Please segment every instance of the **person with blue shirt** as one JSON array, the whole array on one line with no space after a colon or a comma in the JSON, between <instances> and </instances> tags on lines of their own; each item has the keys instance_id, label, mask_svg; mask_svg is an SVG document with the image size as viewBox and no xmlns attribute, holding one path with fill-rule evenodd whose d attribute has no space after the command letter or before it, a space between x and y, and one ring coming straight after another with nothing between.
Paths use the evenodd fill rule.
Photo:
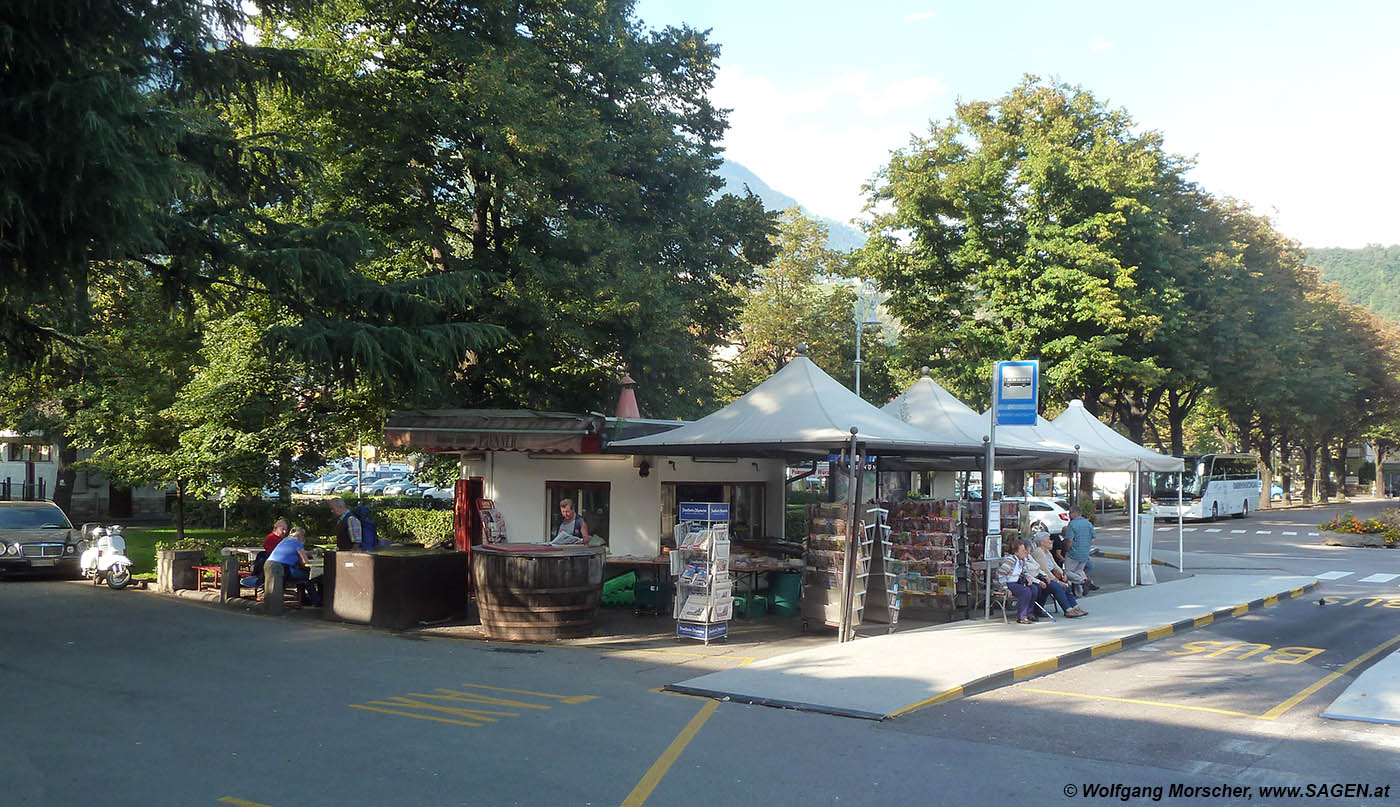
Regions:
<instances>
[{"instance_id":1,"label":"person with blue shirt","mask_svg":"<svg viewBox=\"0 0 1400 807\"><path fill-rule=\"evenodd\" d=\"M310 557L306 551L304 543L304 530L300 527L295 527L273 550L266 561L281 563L286 569L286 580L299 586L304 585L313 606L320 606L320 588L309 580L309 569Z\"/></svg>"},{"instance_id":2,"label":"person with blue shirt","mask_svg":"<svg viewBox=\"0 0 1400 807\"><path fill-rule=\"evenodd\" d=\"M1094 567L1090 556L1092 545L1096 539L1095 529L1090 521L1082 515L1078 505L1072 505L1069 510L1070 521L1064 528L1064 534L1069 543L1063 570L1070 579L1082 579L1084 590L1089 592L1100 588L1090 580L1089 573Z\"/></svg>"}]
</instances>

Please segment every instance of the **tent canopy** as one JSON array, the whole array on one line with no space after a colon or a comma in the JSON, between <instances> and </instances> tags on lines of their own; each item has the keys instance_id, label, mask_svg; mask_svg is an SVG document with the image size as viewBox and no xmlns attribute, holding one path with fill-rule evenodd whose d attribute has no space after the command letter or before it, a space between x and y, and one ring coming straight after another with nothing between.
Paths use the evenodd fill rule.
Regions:
<instances>
[{"instance_id":1,"label":"tent canopy","mask_svg":"<svg viewBox=\"0 0 1400 807\"><path fill-rule=\"evenodd\" d=\"M1181 472L1185 464L1181 458L1173 457L1149 450L1120 434L1090 414L1079 399L1073 399L1065 411L1053 421L1053 426L1076 441L1081 447L1081 469L1095 471L1133 471L1139 469L1164 472Z\"/></svg>"},{"instance_id":2,"label":"tent canopy","mask_svg":"<svg viewBox=\"0 0 1400 807\"><path fill-rule=\"evenodd\" d=\"M900 395L884 407L883 411L931 434L937 439L968 445L979 452L957 467L980 469L983 460L980 450L984 439L989 433L988 422L974 410L963 403L932 379L924 367L919 379ZM1028 441L1016 435L1006 434L1000 426L998 430L995 463L997 468L1049 468L1068 465L1074 459L1074 449ZM950 467L947 460L918 460L910 466L925 467Z\"/></svg>"},{"instance_id":3,"label":"tent canopy","mask_svg":"<svg viewBox=\"0 0 1400 807\"><path fill-rule=\"evenodd\" d=\"M881 411L840 384L804 355L799 355L769 378L723 409L666 433L609 443L607 450L616 453L711 456L779 456L793 458L819 458L850 443L852 426L857 429L857 437L872 453L908 456L976 455L980 450L980 437L970 445L965 437L933 435Z\"/></svg>"}]
</instances>

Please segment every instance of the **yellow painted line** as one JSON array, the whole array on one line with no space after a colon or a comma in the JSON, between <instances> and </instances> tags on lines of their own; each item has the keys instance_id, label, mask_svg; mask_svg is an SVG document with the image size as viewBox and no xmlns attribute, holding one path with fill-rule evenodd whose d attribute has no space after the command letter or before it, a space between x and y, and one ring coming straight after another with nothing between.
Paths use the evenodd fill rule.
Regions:
<instances>
[{"instance_id":1,"label":"yellow painted line","mask_svg":"<svg viewBox=\"0 0 1400 807\"><path fill-rule=\"evenodd\" d=\"M540 710L548 710L554 708L551 706L531 703L468 692L461 692L444 688L437 688L438 696L429 696L458 701L488 705L505 706L519 708L526 708Z\"/></svg>"},{"instance_id":2,"label":"yellow painted line","mask_svg":"<svg viewBox=\"0 0 1400 807\"><path fill-rule=\"evenodd\" d=\"M1114 640L1112 641L1103 643L1096 645L1091 648L1091 658L1096 658L1122 649L1122 640Z\"/></svg>"},{"instance_id":3,"label":"yellow painted line","mask_svg":"<svg viewBox=\"0 0 1400 807\"><path fill-rule=\"evenodd\" d=\"M558 700L565 703L572 704L582 703L596 699L599 696L585 695L566 696L555 694L523 690L468 683L463 683L465 687L533 696Z\"/></svg>"},{"instance_id":4,"label":"yellow painted line","mask_svg":"<svg viewBox=\"0 0 1400 807\"><path fill-rule=\"evenodd\" d=\"M234 805L234 807L271 807L271 806L256 802L241 799L229 796L225 796L218 799L217 801L224 804Z\"/></svg>"},{"instance_id":5,"label":"yellow painted line","mask_svg":"<svg viewBox=\"0 0 1400 807\"><path fill-rule=\"evenodd\" d=\"M1199 616L1194 619L1194 626L1199 627L1213 623L1214 618L1214 614L1207 614L1205 615Z\"/></svg>"},{"instance_id":6,"label":"yellow painted line","mask_svg":"<svg viewBox=\"0 0 1400 807\"><path fill-rule=\"evenodd\" d=\"M1290 597L1295 598L1302 596L1305 590L1305 589L1301 587L1294 589L1290 593Z\"/></svg>"},{"instance_id":7,"label":"yellow painted line","mask_svg":"<svg viewBox=\"0 0 1400 807\"><path fill-rule=\"evenodd\" d=\"M1277 595L1270 595L1264 599L1262 605L1265 607L1276 605L1278 603L1279 599Z\"/></svg>"},{"instance_id":8,"label":"yellow painted line","mask_svg":"<svg viewBox=\"0 0 1400 807\"><path fill-rule=\"evenodd\" d=\"M622 807L639 807L643 805L677 759L718 707L719 701L711 700L702 706L695 716L691 719L646 773L636 786L622 802Z\"/></svg>"},{"instance_id":9,"label":"yellow painted line","mask_svg":"<svg viewBox=\"0 0 1400 807\"><path fill-rule=\"evenodd\" d=\"M1153 706L1176 709L1205 712L1239 717L1256 718L1260 716L1210 707L1194 706L1147 700L1122 698L1034 688L1023 688L1023 691L1045 694L1072 697L1090 700L1118 703Z\"/></svg>"},{"instance_id":10,"label":"yellow painted line","mask_svg":"<svg viewBox=\"0 0 1400 807\"><path fill-rule=\"evenodd\" d=\"M890 713L888 717L893 718L913 711L961 697L964 691L962 686L956 686L939 694L901 708Z\"/></svg>"},{"instance_id":11,"label":"yellow painted line","mask_svg":"<svg viewBox=\"0 0 1400 807\"><path fill-rule=\"evenodd\" d=\"M462 699L454 696L446 695L439 695L427 693L410 692L408 695L413 698L426 698L438 700L443 700L462 701ZM468 710L478 714L501 716L519 716L519 713L515 712L495 711L480 709L474 707ZM400 696L394 696L391 700L398 701L404 703L412 703L411 699ZM476 701L463 701L471 703Z\"/></svg>"},{"instance_id":12,"label":"yellow painted line","mask_svg":"<svg viewBox=\"0 0 1400 807\"><path fill-rule=\"evenodd\" d=\"M358 704L350 704L349 708L357 709L407 717L432 721L474 727L481 727L483 723L472 722L419 714Z\"/></svg>"},{"instance_id":13,"label":"yellow painted line","mask_svg":"<svg viewBox=\"0 0 1400 807\"><path fill-rule=\"evenodd\" d=\"M1057 669L1058 665L1058 658L1052 658L1016 667L1013 671L1013 680L1019 680L1039 674Z\"/></svg>"},{"instance_id":14,"label":"yellow painted line","mask_svg":"<svg viewBox=\"0 0 1400 807\"><path fill-rule=\"evenodd\" d=\"M1400 634L1364 653L1341 668L1325 676L1288 699L1261 715L1263 719L1272 720L1278 718L1315 693L1366 661L1400 642Z\"/></svg>"},{"instance_id":15,"label":"yellow painted line","mask_svg":"<svg viewBox=\"0 0 1400 807\"><path fill-rule=\"evenodd\" d=\"M1174 634L1174 629L1172 625L1166 625L1151 629L1147 633L1148 640L1153 640Z\"/></svg>"},{"instance_id":16,"label":"yellow painted line","mask_svg":"<svg viewBox=\"0 0 1400 807\"><path fill-rule=\"evenodd\" d=\"M438 705L415 700L408 698L396 696L387 701L374 700L367 703L377 706L418 709L454 715L468 720L492 723L498 722L498 716L519 716L518 713L492 712L478 711Z\"/></svg>"},{"instance_id":17,"label":"yellow painted line","mask_svg":"<svg viewBox=\"0 0 1400 807\"><path fill-rule=\"evenodd\" d=\"M1250 606L1247 604L1243 604L1233 608L1232 615L1237 617L1246 614L1250 610Z\"/></svg>"}]
</instances>

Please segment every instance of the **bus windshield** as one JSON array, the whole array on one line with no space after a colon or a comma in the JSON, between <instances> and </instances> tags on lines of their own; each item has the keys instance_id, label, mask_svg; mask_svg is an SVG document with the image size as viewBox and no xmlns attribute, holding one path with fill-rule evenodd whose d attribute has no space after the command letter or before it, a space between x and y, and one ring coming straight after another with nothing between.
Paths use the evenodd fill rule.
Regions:
<instances>
[{"instance_id":1,"label":"bus windshield","mask_svg":"<svg viewBox=\"0 0 1400 807\"><path fill-rule=\"evenodd\" d=\"M1199 496L1201 492L1202 464L1196 457L1186 457L1185 462L1185 471L1181 474L1174 472L1157 472L1152 475L1153 497L1161 499L1175 499L1178 494L1177 484L1179 476L1182 482L1181 497L1185 499L1190 499L1195 496Z\"/></svg>"}]
</instances>

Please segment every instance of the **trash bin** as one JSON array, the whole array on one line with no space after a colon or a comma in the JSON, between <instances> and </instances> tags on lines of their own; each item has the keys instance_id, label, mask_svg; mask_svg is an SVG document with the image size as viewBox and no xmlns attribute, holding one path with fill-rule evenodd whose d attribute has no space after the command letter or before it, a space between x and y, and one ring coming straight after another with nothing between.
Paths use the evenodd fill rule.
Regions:
<instances>
[{"instance_id":1,"label":"trash bin","mask_svg":"<svg viewBox=\"0 0 1400 807\"><path fill-rule=\"evenodd\" d=\"M770 582L770 594L771 610L775 615L788 616L795 615L798 611L802 588L800 572L784 572L771 575Z\"/></svg>"}]
</instances>

